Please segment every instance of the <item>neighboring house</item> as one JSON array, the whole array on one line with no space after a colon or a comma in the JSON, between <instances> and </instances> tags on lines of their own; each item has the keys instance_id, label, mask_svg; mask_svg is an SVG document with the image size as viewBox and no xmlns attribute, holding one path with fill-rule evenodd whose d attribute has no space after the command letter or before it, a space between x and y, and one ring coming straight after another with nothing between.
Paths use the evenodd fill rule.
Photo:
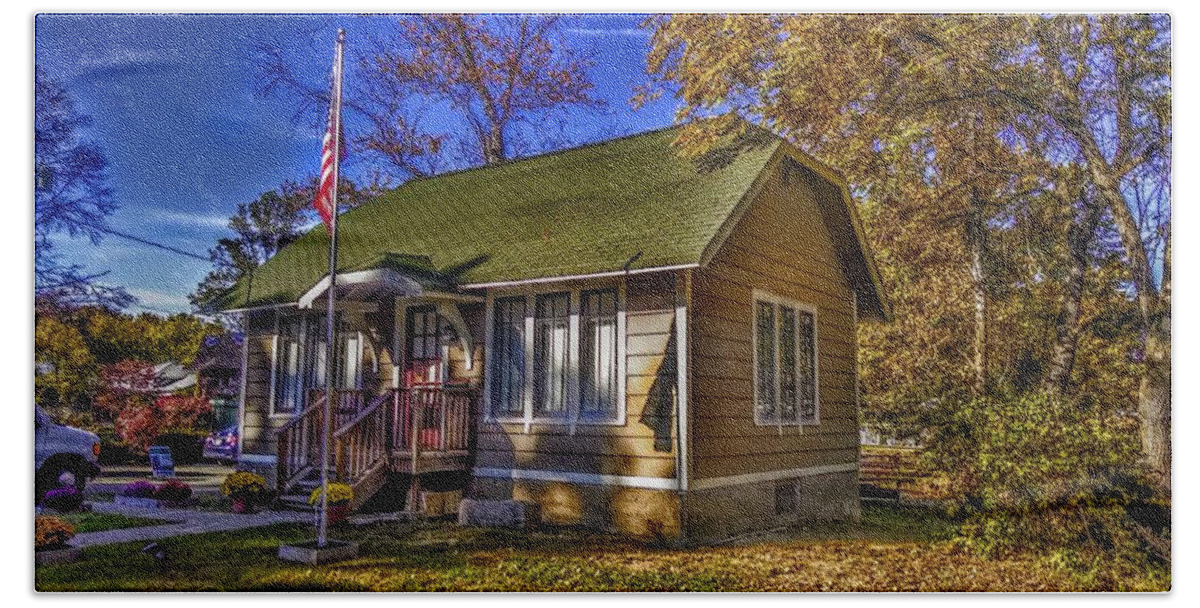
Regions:
<instances>
[{"instance_id":1,"label":"neighboring house","mask_svg":"<svg viewBox=\"0 0 1200 608\"><path fill-rule=\"evenodd\" d=\"M154 391L160 394L169 395L185 390L192 389L196 386L196 375L179 363L174 361L169 361L154 365L152 369L154 377L155 386Z\"/></svg>"},{"instance_id":2,"label":"neighboring house","mask_svg":"<svg viewBox=\"0 0 1200 608\"><path fill-rule=\"evenodd\" d=\"M888 304L845 183L837 174L778 138L706 167L680 157L672 145L678 130L665 129L537 157L410 182L339 217L339 255L334 456L336 473L368 494L382 485L386 472L414 474L419 482L469 477L468 496L536 501L546 523L600 526L633 535L715 539L802 519L858 517L858 423L855 331L859 318L887 319ZM306 478L315 464L325 372L324 326L328 236L320 226L283 250L230 293L226 308L246 313L243 464L262 467L285 492Z\"/></svg>"},{"instance_id":3,"label":"neighboring house","mask_svg":"<svg viewBox=\"0 0 1200 608\"><path fill-rule=\"evenodd\" d=\"M195 374L197 383L202 394L208 396L213 409L213 423L214 431L224 429L238 422L238 399L241 387L242 335L238 331L218 336L206 336L202 342L195 359L187 369Z\"/></svg>"}]
</instances>

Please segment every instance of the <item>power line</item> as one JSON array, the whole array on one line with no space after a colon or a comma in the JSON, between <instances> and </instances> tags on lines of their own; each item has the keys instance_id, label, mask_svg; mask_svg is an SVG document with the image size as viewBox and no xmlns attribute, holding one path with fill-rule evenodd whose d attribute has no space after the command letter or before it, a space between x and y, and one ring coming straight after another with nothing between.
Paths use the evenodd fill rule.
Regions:
<instances>
[{"instance_id":1,"label":"power line","mask_svg":"<svg viewBox=\"0 0 1200 608\"><path fill-rule=\"evenodd\" d=\"M122 232L116 230L105 226L93 224L87 224L92 228L98 231L160 249L195 259L207 262L211 261L209 257L180 249L172 246L159 243Z\"/></svg>"}]
</instances>

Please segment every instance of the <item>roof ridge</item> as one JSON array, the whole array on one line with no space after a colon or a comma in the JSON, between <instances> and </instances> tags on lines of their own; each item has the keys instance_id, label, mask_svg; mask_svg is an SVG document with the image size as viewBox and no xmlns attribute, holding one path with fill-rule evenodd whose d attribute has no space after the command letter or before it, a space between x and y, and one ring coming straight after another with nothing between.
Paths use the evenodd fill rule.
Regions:
<instances>
[{"instance_id":1,"label":"roof ridge","mask_svg":"<svg viewBox=\"0 0 1200 608\"><path fill-rule=\"evenodd\" d=\"M457 169L434 175L412 178L388 192L394 191L409 185L486 169L495 169L575 151L598 147L639 137L646 136L683 127L687 123L681 123L619 136L603 140L588 142L570 147L542 152L531 155L501 160L493 163Z\"/></svg>"}]
</instances>

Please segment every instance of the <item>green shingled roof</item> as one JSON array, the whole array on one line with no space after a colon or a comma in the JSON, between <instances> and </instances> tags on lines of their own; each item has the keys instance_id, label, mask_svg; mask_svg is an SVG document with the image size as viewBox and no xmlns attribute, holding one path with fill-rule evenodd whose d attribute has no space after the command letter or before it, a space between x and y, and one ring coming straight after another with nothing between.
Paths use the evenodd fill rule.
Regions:
<instances>
[{"instance_id":1,"label":"green shingled roof","mask_svg":"<svg viewBox=\"0 0 1200 608\"><path fill-rule=\"evenodd\" d=\"M702 253L781 144L777 141L743 152L722 168L703 171L673 148L676 128L650 132L516 161L412 181L339 216L339 271L359 270L393 265L400 259L429 277L461 285L599 273L623 269L633 258L632 269L699 263ZM320 225L284 249L253 273L253 283L243 280L225 298L224 307L233 308L295 301L326 274L328 267L328 235Z\"/></svg>"}]
</instances>

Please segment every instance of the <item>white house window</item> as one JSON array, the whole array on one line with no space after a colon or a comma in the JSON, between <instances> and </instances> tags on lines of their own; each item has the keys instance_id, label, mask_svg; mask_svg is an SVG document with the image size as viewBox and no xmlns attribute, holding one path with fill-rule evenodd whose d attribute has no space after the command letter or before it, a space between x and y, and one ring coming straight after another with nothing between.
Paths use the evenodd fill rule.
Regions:
<instances>
[{"instance_id":1,"label":"white house window","mask_svg":"<svg viewBox=\"0 0 1200 608\"><path fill-rule=\"evenodd\" d=\"M493 415L500 417L521 417L524 413L525 339L525 297L496 299L494 306L494 321L491 359L493 364L490 373L491 390L490 401Z\"/></svg>"},{"instance_id":2,"label":"white house window","mask_svg":"<svg viewBox=\"0 0 1200 608\"><path fill-rule=\"evenodd\" d=\"M275 342L272 372L272 415L295 414L304 408L309 390L325 387L326 351L324 315L291 315L279 319ZM338 319L337 326L335 389L356 389L361 387L361 363L363 340L359 332L351 331L343 319Z\"/></svg>"},{"instance_id":3,"label":"white house window","mask_svg":"<svg viewBox=\"0 0 1200 608\"><path fill-rule=\"evenodd\" d=\"M622 288L561 291L496 298L491 303L491 329L487 388L489 419L507 421L524 421L527 427L534 423L563 424L572 428L581 424L624 424L624 364Z\"/></svg>"},{"instance_id":4,"label":"white house window","mask_svg":"<svg viewBox=\"0 0 1200 608\"><path fill-rule=\"evenodd\" d=\"M817 358L816 309L807 305L755 291L754 314L755 420L761 425L819 424L819 406L817 388Z\"/></svg>"},{"instance_id":5,"label":"white house window","mask_svg":"<svg viewBox=\"0 0 1200 608\"><path fill-rule=\"evenodd\" d=\"M536 417L560 418L567 416L567 392L570 338L570 293L556 293L536 296L534 365L534 412Z\"/></svg>"},{"instance_id":6,"label":"white house window","mask_svg":"<svg viewBox=\"0 0 1200 608\"><path fill-rule=\"evenodd\" d=\"M617 418L618 411L617 308L618 293L615 289L582 292L580 297L582 342L580 353L580 418L588 420L611 420Z\"/></svg>"},{"instance_id":7,"label":"white house window","mask_svg":"<svg viewBox=\"0 0 1200 608\"><path fill-rule=\"evenodd\" d=\"M302 404L302 393L303 389L301 347L303 336L303 317L289 317L280 320L275 345L273 412L277 414L289 414L298 410Z\"/></svg>"}]
</instances>

